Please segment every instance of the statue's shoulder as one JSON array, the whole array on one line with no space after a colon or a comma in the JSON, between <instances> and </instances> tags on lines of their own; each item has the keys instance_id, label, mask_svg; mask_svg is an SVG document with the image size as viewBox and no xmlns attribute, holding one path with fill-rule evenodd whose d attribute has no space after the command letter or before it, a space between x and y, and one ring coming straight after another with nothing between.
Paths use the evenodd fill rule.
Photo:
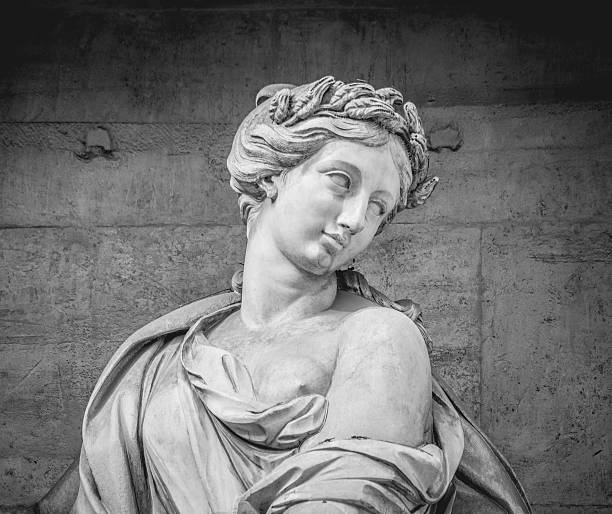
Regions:
<instances>
[{"instance_id":1,"label":"statue's shoulder","mask_svg":"<svg viewBox=\"0 0 612 514\"><path fill-rule=\"evenodd\" d=\"M343 335L342 340L350 342L351 350L356 346L378 354L382 353L416 355L422 356L428 361L428 351L422 334L413 320L400 311L387 307L374 304L370 304L354 311L343 319L340 329Z\"/></svg>"},{"instance_id":2,"label":"statue's shoulder","mask_svg":"<svg viewBox=\"0 0 612 514\"><path fill-rule=\"evenodd\" d=\"M213 324L216 317L220 319L239 306L240 295L229 291L214 294L187 304L159 317L132 333L111 357L101 375L93 391L85 413L84 426L97 411L118 382L119 377L124 377L134 363L143 355L143 351L154 341L161 337L185 331L198 320L207 315Z\"/></svg>"},{"instance_id":3,"label":"statue's shoulder","mask_svg":"<svg viewBox=\"0 0 612 514\"><path fill-rule=\"evenodd\" d=\"M152 340L163 336L187 330L191 325L204 316L208 315L212 317L216 315L223 316L240 301L240 294L228 291L214 294L187 304L157 318L132 333L116 351L108 362L106 370L111 369L121 362L126 360L127 356L138 351Z\"/></svg>"},{"instance_id":4,"label":"statue's shoulder","mask_svg":"<svg viewBox=\"0 0 612 514\"><path fill-rule=\"evenodd\" d=\"M371 286L362 274L354 270L343 270L336 273L338 286L338 290L352 293L359 296L368 301L368 305L375 305L392 310L403 315L413 322L420 333L429 351L431 351L432 343L423 321L421 308L419 304L409 299L405 299L394 301L377 289ZM395 316L387 313L380 318L381 321L386 316L396 319Z\"/></svg>"},{"instance_id":5,"label":"statue's shoulder","mask_svg":"<svg viewBox=\"0 0 612 514\"><path fill-rule=\"evenodd\" d=\"M213 315L217 312L221 313L225 313L226 309L230 309L236 306L240 301L240 294L230 291L223 291L197 300L177 308L153 320L137 330L130 336L126 342L132 341L149 339L184 330L188 328L196 321L200 318L207 315Z\"/></svg>"}]
</instances>

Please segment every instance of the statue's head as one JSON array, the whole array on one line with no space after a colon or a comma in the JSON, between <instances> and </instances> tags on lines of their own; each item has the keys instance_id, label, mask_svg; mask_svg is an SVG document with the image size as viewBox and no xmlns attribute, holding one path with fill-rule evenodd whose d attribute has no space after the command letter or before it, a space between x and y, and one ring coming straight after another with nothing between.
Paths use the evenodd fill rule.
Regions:
<instances>
[{"instance_id":1,"label":"statue's head","mask_svg":"<svg viewBox=\"0 0 612 514\"><path fill-rule=\"evenodd\" d=\"M256 107L244 120L236 133L227 163L231 176L231 187L238 192L241 216L247 227L247 232L256 219L263 202L276 194L274 177L283 177L330 143L336 141L348 141L368 147L388 147L399 176L399 189L396 202L384 216L378 231L400 211L423 204L433 190L438 178L427 178L428 160L426 139L415 105L409 102L403 104L402 94L392 88L374 89L371 85L361 81L347 84L328 75L315 82L299 86L277 84L264 87L257 96Z\"/></svg>"}]
</instances>

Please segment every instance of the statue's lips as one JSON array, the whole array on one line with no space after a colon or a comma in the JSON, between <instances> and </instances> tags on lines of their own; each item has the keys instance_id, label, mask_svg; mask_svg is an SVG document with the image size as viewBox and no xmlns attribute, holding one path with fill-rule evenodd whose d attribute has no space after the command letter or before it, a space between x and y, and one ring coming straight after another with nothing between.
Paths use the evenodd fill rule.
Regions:
<instances>
[{"instance_id":1,"label":"statue's lips","mask_svg":"<svg viewBox=\"0 0 612 514\"><path fill-rule=\"evenodd\" d=\"M323 232L324 237L324 241L328 243L326 246L330 246L333 251L337 252L345 248L349 244L350 240L349 238L344 236L340 234Z\"/></svg>"}]
</instances>

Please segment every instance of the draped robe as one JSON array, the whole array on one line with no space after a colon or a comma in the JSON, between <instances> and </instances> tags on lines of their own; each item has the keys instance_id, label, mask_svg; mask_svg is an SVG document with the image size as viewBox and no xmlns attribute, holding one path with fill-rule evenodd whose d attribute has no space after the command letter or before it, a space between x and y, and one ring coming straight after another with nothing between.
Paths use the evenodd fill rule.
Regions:
<instances>
[{"instance_id":1,"label":"draped robe","mask_svg":"<svg viewBox=\"0 0 612 514\"><path fill-rule=\"evenodd\" d=\"M290 506L307 501L330 501L343 512L396 512L439 513L451 511L457 484L468 486L508 512L530 512L523 492L507 463L434 378L433 383L433 442L414 447L358 437L342 440L328 440L302 451L300 446L324 426L328 400L323 395L309 394L276 404L258 401L248 371L238 358L207 343L206 330L239 307L240 296L235 293L222 293L190 304L152 322L132 335L114 354L97 383L86 410L83 423L83 442L79 466L80 488L72 513L137 512L281 513Z\"/></svg>"}]
</instances>

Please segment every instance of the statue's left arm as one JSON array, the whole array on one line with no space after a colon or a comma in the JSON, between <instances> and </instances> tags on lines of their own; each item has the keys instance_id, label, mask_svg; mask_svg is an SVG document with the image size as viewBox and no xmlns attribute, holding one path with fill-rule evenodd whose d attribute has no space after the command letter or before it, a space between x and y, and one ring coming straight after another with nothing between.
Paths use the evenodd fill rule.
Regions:
<instances>
[{"instance_id":1,"label":"statue's left arm","mask_svg":"<svg viewBox=\"0 0 612 514\"><path fill-rule=\"evenodd\" d=\"M347 514L366 512L413 511L420 506L437 502L445 492L451 478L444 453L430 441L432 401L430 364L425 344L417 327L405 315L387 308L372 307L361 310L346 318L332 382L327 394L328 408L326 420L320 432L305 441L296 455L288 459L243 496L239 512L260 512L300 514L307 512L322 514L341 512Z\"/></svg>"},{"instance_id":2,"label":"statue's left arm","mask_svg":"<svg viewBox=\"0 0 612 514\"><path fill-rule=\"evenodd\" d=\"M327 396L329 407L326 421L322 430L305 444L303 448L311 447L329 438L342 439L361 437L391 442L411 446L418 446L424 442L431 423L431 370L426 346L420 333L412 321L400 312L381 307L371 307L357 312L348 317L343 324L340 344L335 370Z\"/></svg>"},{"instance_id":3,"label":"statue's left arm","mask_svg":"<svg viewBox=\"0 0 612 514\"><path fill-rule=\"evenodd\" d=\"M374 307L357 312L348 318L342 328L343 333L331 386L327 395L329 406L326 422L322 430L303 445L302 450L307 450L328 439L366 438L416 446L424 442L430 430L431 418L431 372L426 346L420 333L412 321L401 313L387 309ZM285 510L286 514L314 513L318 514L357 513L362 510L357 507L333 502L311 501L297 504Z\"/></svg>"}]
</instances>

